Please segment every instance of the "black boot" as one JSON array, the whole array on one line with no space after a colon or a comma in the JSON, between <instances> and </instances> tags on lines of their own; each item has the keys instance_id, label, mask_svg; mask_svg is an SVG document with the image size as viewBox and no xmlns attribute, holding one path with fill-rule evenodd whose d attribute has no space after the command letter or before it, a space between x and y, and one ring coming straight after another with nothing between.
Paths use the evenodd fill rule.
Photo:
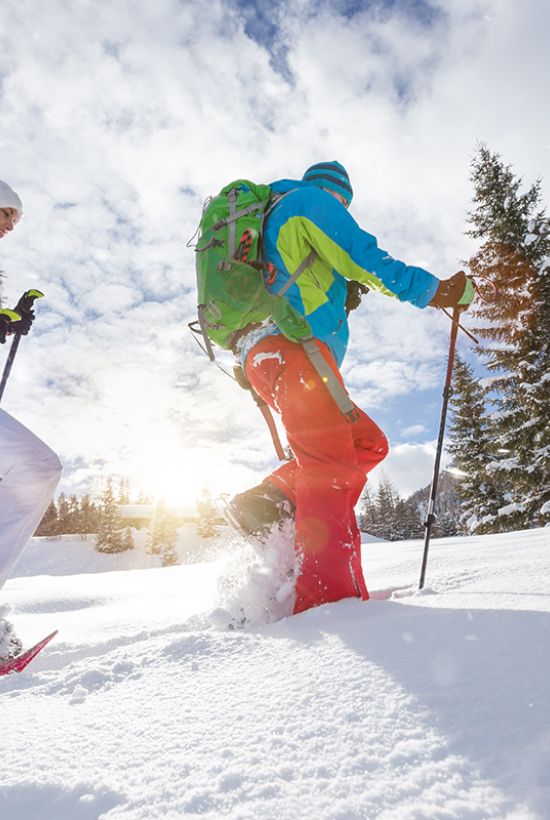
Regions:
<instances>
[{"instance_id":1,"label":"black boot","mask_svg":"<svg viewBox=\"0 0 550 820\"><path fill-rule=\"evenodd\" d=\"M265 541L273 531L274 524L280 527L286 520L295 518L295 506L290 500L275 484L266 481L257 486L235 496L227 503L226 516L231 524L241 532L246 538L251 537L260 541Z\"/></svg>"}]
</instances>

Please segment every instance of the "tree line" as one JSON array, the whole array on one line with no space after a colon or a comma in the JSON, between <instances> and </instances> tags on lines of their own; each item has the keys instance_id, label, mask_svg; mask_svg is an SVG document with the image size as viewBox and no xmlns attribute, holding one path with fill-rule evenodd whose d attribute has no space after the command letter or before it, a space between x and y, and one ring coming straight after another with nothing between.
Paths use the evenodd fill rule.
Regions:
<instances>
[{"instance_id":1,"label":"tree line","mask_svg":"<svg viewBox=\"0 0 550 820\"><path fill-rule=\"evenodd\" d=\"M358 523L361 531L385 540L393 541L422 538L425 532L424 527L429 496L429 486L418 490L406 499L402 498L390 478L384 477L380 483L376 492L371 492L368 485L361 499L358 516ZM439 478L437 508L437 518L433 531L434 537L447 537L466 533L460 522L459 500L456 491L456 480L447 472L442 472Z\"/></svg>"},{"instance_id":2,"label":"tree line","mask_svg":"<svg viewBox=\"0 0 550 820\"><path fill-rule=\"evenodd\" d=\"M52 500L34 534L38 536L56 536L64 534L78 534L83 536L96 533L106 513L106 509L116 505L133 504L150 504L151 500L145 493L141 492L133 499L130 494L129 480L123 478L116 480L112 477L108 477L104 487L98 498L93 500L89 494L79 497L75 494L68 496L64 493L59 494L57 500Z\"/></svg>"},{"instance_id":3,"label":"tree line","mask_svg":"<svg viewBox=\"0 0 550 820\"><path fill-rule=\"evenodd\" d=\"M122 518L119 512L119 505L131 503L127 482L123 480L115 490L115 479L109 478L97 500L92 501L88 494L80 498L75 494L68 497L62 492L56 501L50 503L35 533L36 536L56 537L65 534L85 536L95 534L95 549L104 553L118 553L133 549L135 545L132 530L136 520ZM155 504L148 528L146 548L149 554L160 556L162 566L169 566L178 563L178 554L176 548L179 528L183 522L162 499ZM220 517L207 489L204 489L197 504L196 530L201 537L206 538L216 535ZM137 506L151 504L151 499L141 493L134 502Z\"/></svg>"}]
</instances>

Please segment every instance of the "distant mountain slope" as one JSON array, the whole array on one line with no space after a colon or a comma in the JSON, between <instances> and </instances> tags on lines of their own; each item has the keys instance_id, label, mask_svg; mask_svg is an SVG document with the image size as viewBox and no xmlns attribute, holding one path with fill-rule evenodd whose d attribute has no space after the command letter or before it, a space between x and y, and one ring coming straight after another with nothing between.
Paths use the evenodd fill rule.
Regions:
<instances>
[{"instance_id":1,"label":"distant mountain slope","mask_svg":"<svg viewBox=\"0 0 550 820\"><path fill-rule=\"evenodd\" d=\"M435 537L465 534L465 529L460 523L460 505L456 490L457 481L452 474L444 470L439 476L436 499L436 522L433 529L433 533ZM431 483L425 487L418 490L407 498L407 503L416 508L422 523L425 519L430 495Z\"/></svg>"}]
</instances>

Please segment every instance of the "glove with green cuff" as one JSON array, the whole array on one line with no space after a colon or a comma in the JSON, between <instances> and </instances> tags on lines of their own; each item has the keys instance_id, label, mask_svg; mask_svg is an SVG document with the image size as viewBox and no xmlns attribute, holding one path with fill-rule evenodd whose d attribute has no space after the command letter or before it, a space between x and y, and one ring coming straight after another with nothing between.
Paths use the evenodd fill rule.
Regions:
<instances>
[{"instance_id":1,"label":"glove with green cuff","mask_svg":"<svg viewBox=\"0 0 550 820\"><path fill-rule=\"evenodd\" d=\"M447 280L441 280L435 295L428 305L440 308L457 307L466 310L473 300L475 293L472 281L463 271L459 271Z\"/></svg>"}]
</instances>

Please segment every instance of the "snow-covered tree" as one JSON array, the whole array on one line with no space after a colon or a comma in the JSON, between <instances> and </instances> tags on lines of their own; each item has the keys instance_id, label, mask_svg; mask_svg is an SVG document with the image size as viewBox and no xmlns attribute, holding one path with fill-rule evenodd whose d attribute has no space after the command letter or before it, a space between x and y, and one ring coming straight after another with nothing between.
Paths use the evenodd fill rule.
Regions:
<instances>
[{"instance_id":1,"label":"snow-covered tree","mask_svg":"<svg viewBox=\"0 0 550 820\"><path fill-rule=\"evenodd\" d=\"M124 551L134 549L135 545L132 532L132 528L128 525L124 530L122 537L122 542Z\"/></svg>"},{"instance_id":2,"label":"snow-covered tree","mask_svg":"<svg viewBox=\"0 0 550 820\"><path fill-rule=\"evenodd\" d=\"M100 512L95 504L90 499L89 495L85 495L80 502L80 512L77 532L83 536L97 531L99 524L100 516Z\"/></svg>"},{"instance_id":3,"label":"snow-covered tree","mask_svg":"<svg viewBox=\"0 0 550 820\"><path fill-rule=\"evenodd\" d=\"M403 539L402 530L398 515L398 506L401 499L395 487L389 478L384 477L379 485L376 497L377 526L380 536L390 541Z\"/></svg>"},{"instance_id":4,"label":"snow-covered tree","mask_svg":"<svg viewBox=\"0 0 550 820\"><path fill-rule=\"evenodd\" d=\"M399 540L418 537L422 534L422 527L416 506L401 498L396 488L389 478L383 477L375 496L367 488L362 495L358 518L359 528L363 531L387 540Z\"/></svg>"},{"instance_id":5,"label":"snow-covered tree","mask_svg":"<svg viewBox=\"0 0 550 820\"><path fill-rule=\"evenodd\" d=\"M123 505L130 504L130 499L129 480L126 478L120 478L119 481L118 486L117 503Z\"/></svg>"},{"instance_id":6,"label":"snow-covered tree","mask_svg":"<svg viewBox=\"0 0 550 820\"><path fill-rule=\"evenodd\" d=\"M359 529L363 532L373 535L378 535L376 517L376 507L375 500L367 484L361 498L359 510L357 518Z\"/></svg>"},{"instance_id":7,"label":"snow-covered tree","mask_svg":"<svg viewBox=\"0 0 550 820\"><path fill-rule=\"evenodd\" d=\"M99 524L97 529L96 548L98 551L106 553L116 553L121 552L128 548L124 543L122 531L124 527L116 506L112 480L109 479L101 496L100 517Z\"/></svg>"},{"instance_id":8,"label":"snow-covered tree","mask_svg":"<svg viewBox=\"0 0 550 820\"><path fill-rule=\"evenodd\" d=\"M485 366L494 375L492 399L496 409L492 417L498 452L492 463L495 479L506 486L505 503L499 510L507 529L540 525L550 521L550 434L548 422L550 407L550 222L541 206L541 182L537 182L522 192L522 182L498 156L482 145L473 161L474 207L469 216L470 235L482 241L481 249L468 263L473 276L490 279L497 292L488 302L478 302L473 312L482 322L476 333L484 340L481 353Z\"/></svg>"},{"instance_id":9,"label":"snow-covered tree","mask_svg":"<svg viewBox=\"0 0 550 820\"><path fill-rule=\"evenodd\" d=\"M147 545L147 549L150 554L160 554L162 566L168 566L176 564L179 562L176 546L178 534L177 519L173 511L167 508L163 500L157 504L150 522Z\"/></svg>"},{"instance_id":10,"label":"snow-covered tree","mask_svg":"<svg viewBox=\"0 0 550 820\"><path fill-rule=\"evenodd\" d=\"M475 378L472 367L457 355L455 359L453 374L453 390L450 400L452 412L447 449L458 472L456 491L461 503L461 520L469 532L482 534L501 531L503 527L502 517L498 515L498 509L504 506L503 491L492 467L495 456L495 446L491 422L486 410L486 388Z\"/></svg>"},{"instance_id":11,"label":"snow-covered tree","mask_svg":"<svg viewBox=\"0 0 550 820\"><path fill-rule=\"evenodd\" d=\"M435 520L432 530L433 537L445 537L462 534L465 530L460 521L460 506L456 491L456 478L447 471L443 470L439 473L435 509ZM431 483L407 497L405 504L411 508L414 516L411 520L410 538L422 538L425 534L425 524L431 491Z\"/></svg>"},{"instance_id":12,"label":"snow-covered tree","mask_svg":"<svg viewBox=\"0 0 550 820\"><path fill-rule=\"evenodd\" d=\"M396 519L398 523L398 527L397 532L401 534L401 539L406 539L421 538L424 533L424 527L419 515L418 506L408 499L403 500L399 499L396 505Z\"/></svg>"},{"instance_id":13,"label":"snow-covered tree","mask_svg":"<svg viewBox=\"0 0 550 820\"><path fill-rule=\"evenodd\" d=\"M216 522L219 517L214 503L210 495L208 488L204 487L201 493L197 506L198 518L196 526L197 532L201 537L206 538L216 535L217 531Z\"/></svg>"}]
</instances>

